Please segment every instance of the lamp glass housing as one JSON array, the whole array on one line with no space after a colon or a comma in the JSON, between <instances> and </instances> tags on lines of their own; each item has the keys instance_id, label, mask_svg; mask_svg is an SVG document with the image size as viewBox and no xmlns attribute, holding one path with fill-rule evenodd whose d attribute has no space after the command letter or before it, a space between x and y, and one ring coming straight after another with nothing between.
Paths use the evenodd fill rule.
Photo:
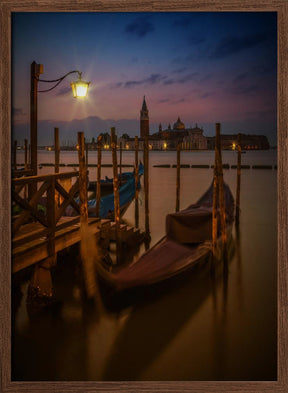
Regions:
<instances>
[{"instance_id":1,"label":"lamp glass housing","mask_svg":"<svg viewBox=\"0 0 288 393\"><path fill-rule=\"evenodd\" d=\"M86 82L84 81L80 78L79 80L71 83L72 90L74 98L85 98L87 95L88 89L90 82Z\"/></svg>"}]
</instances>

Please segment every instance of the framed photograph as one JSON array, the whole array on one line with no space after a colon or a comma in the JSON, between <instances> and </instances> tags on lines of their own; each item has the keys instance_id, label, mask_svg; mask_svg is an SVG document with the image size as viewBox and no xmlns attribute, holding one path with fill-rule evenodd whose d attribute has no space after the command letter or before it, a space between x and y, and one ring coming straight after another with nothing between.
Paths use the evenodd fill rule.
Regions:
<instances>
[{"instance_id":1,"label":"framed photograph","mask_svg":"<svg viewBox=\"0 0 288 393\"><path fill-rule=\"evenodd\" d=\"M1 2L1 156L0 170L1 286L1 392L87 392L105 391L220 392L242 391L257 392L287 392L287 329L288 125L288 4L286 0L238 1L143 1L138 4L129 0L59 2L41 0L37 2L5 0Z\"/></svg>"}]
</instances>

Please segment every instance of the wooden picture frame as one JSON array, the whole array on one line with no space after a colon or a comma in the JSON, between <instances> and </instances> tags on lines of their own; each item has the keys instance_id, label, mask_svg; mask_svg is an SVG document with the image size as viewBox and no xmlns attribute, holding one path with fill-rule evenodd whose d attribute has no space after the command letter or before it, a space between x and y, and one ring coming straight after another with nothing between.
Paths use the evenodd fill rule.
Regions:
<instances>
[{"instance_id":1,"label":"wooden picture frame","mask_svg":"<svg viewBox=\"0 0 288 393\"><path fill-rule=\"evenodd\" d=\"M78 392L115 391L138 392L146 391L185 392L189 391L198 392L273 392L288 392L288 387L288 355L288 320L287 316L288 308L288 210L287 206L288 196L288 16L288 0L176 0L156 1L144 0L140 2L131 0L108 0L102 1L86 0L72 1L40 0L33 2L26 0L1 0L0 8L1 12L1 79L0 92L1 96L0 175L1 182L0 187L0 229L1 233L0 242L1 264L0 262L1 338L1 392ZM34 11L42 12L63 11L112 11L116 12L131 11L161 11L165 12L178 11L272 11L277 12L278 18L278 174L278 377L277 381L247 382L210 381L200 382L151 382L147 381L129 382L62 382L58 381L40 382L11 382L11 375L11 249L10 210L11 200L10 196L11 182L10 174L11 162L10 146L11 114L11 12L32 12Z\"/></svg>"}]
</instances>

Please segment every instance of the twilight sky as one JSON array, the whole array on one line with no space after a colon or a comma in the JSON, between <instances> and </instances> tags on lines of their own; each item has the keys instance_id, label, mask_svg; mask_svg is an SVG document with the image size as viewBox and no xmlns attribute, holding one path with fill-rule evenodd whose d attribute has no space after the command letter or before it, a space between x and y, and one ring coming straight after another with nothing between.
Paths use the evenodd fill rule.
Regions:
<instances>
[{"instance_id":1,"label":"twilight sky","mask_svg":"<svg viewBox=\"0 0 288 393\"><path fill-rule=\"evenodd\" d=\"M74 120L95 117L95 137L102 131L109 131L109 118L117 121L125 119L131 120L118 128L118 134L127 131L131 136L139 134L139 111L145 94L150 116L150 133L157 131L160 121L164 129L173 124L179 115L186 126L194 126L196 122L204 128L204 135L214 135L215 122L222 123L222 133L254 133L267 135L272 144L276 144L277 108L277 13L261 12L248 13L243 12L155 13L14 13L12 19L12 108L14 129L16 133L21 129L24 135L29 129L30 64L34 60L45 67L41 79L57 79L73 69L82 71L84 80L90 81L89 96L86 100L77 100L72 97L69 83L78 78L76 74L68 77L52 92L38 94L39 140L45 124L54 127ZM106 129L98 129L99 119L105 120ZM46 83L39 83L39 90L54 86Z\"/></svg>"}]
</instances>

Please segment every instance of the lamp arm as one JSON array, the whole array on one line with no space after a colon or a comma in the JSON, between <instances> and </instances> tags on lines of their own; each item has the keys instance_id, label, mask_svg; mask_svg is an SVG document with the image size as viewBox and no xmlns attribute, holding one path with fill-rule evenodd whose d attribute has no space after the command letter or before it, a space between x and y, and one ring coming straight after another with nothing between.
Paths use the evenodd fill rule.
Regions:
<instances>
[{"instance_id":1,"label":"lamp arm","mask_svg":"<svg viewBox=\"0 0 288 393\"><path fill-rule=\"evenodd\" d=\"M48 89L44 90L38 90L38 92L48 92L52 90L58 86L67 76L73 73L78 73L80 80L81 78L82 73L77 70L74 70L69 72L63 76L57 79L53 80L45 80L37 78L37 79L39 82L43 82L50 83L57 82L54 86Z\"/></svg>"}]
</instances>

